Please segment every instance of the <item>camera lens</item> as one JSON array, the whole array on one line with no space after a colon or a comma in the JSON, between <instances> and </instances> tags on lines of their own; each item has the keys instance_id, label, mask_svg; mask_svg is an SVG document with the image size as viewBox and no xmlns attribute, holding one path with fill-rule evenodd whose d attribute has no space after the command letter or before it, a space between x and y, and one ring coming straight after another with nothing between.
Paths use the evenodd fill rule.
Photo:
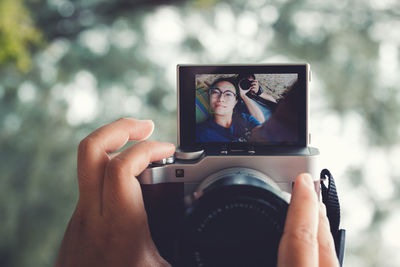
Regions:
<instances>
[{"instance_id":1,"label":"camera lens","mask_svg":"<svg viewBox=\"0 0 400 267\"><path fill-rule=\"evenodd\" d=\"M186 211L182 233L179 244L179 256L183 266L275 266L276 262L279 243L283 230L288 204L283 194L272 181L257 171L240 168L232 168L220 172L204 182L200 195Z\"/></svg>"},{"instance_id":2,"label":"camera lens","mask_svg":"<svg viewBox=\"0 0 400 267\"><path fill-rule=\"evenodd\" d=\"M252 82L248 79L242 79L239 84L240 84L240 87L244 90L249 90L252 84Z\"/></svg>"}]
</instances>

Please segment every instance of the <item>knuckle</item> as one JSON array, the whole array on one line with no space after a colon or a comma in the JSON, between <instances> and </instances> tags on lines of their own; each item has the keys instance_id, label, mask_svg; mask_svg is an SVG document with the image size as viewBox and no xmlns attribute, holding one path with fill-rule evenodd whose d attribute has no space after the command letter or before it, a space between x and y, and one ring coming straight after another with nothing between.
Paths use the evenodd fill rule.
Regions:
<instances>
[{"instance_id":1,"label":"knuckle","mask_svg":"<svg viewBox=\"0 0 400 267\"><path fill-rule=\"evenodd\" d=\"M119 177L125 174L126 164L119 156L117 156L111 160L107 165L107 172L110 177Z\"/></svg>"},{"instance_id":2,"label":"knuckle","mask_svg":"<svg viewBox=\"0 0 400 267\"><path fill-rule=\"evenodd\" d=\"M328 235L327 237L323 239L318 241L319 248L321 253L331 254L333 250L334 252L335 250L333 239L332 237Z\"/></svg>"},{"instance_id":3,"label":"knuckle","mask_svg":"<svg viewBox=\"0 0 400 267\"><path fill-rule=\"evenodd\" d=\"M95 140L90 136L89 136L85 138L79 143L78 150L78 166L77 171L78 175L78 179L80 186L83 185L87 184L87 183L90 179L90 174L88 171L87 164L89 161L90 163L93 156L98 148L98 146Z\"/></svg>"},{"instance_id":4,"label":"knuckle","mask_svg":"<svg viewBox=\"0 0 400 267\"><path fill-rule=\"evenodd\" d=\"M79 143L78 148L78 153L81 155L86 155L93 151L97 146L96 141L90 136L88 136L85 138Z\"/></svg>"},{"instance_id":5,"label":"knuckle","mask_svg":"<svg viewBox=\"0 0 400 267\"><path fill-rule=\"evenodd\" d=\"M289 237L293 242L308 246L315 246L318 244L317 235L306 225L300 225L288 233Z\"/></svg>"},{"instance_id":6,"label":"knuckle","mask_svg":"<svg viewBox=\"0 0 400 267\"><path fill-rule=\"evenodd\" d=\"M319 221L319 222L321 226L321 228L322 226L324 230L329 230L330 232L330 223L327 216L323 214L320 214Z\"/></svg>"}]
</instances>

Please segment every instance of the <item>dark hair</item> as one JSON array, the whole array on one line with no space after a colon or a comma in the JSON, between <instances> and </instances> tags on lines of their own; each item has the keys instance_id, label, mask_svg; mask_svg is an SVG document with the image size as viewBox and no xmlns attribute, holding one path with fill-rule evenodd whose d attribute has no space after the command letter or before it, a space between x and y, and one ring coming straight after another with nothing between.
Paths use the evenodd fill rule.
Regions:
<instances>
[{"instance_id":1,"label":"dark hair","mask_svg":"<svg viewBox=\"0 0 400 267\"><path fill-rule=\"evenodd\" d=\"M238 86L238 82L236 78L234 77L222 77L217 79L210 85L211 86L208 88L213 88L217 84L224 81L230 83L235 87L236 99L239 99L240 95L239 87Z\"/></svg>"},{"instance_id":2,"label":"dark hair","mask_svg":"<svg viewBox=\"0 0 400 267\"><path fill-rule=\"evenodd\" d=\"M249 77L253 77L251 78L256 79L255 74L251 73L240 73L242 74L238 74L237 79L238 82L243 79L247 79Z\"/></svg>"}]
</instances>

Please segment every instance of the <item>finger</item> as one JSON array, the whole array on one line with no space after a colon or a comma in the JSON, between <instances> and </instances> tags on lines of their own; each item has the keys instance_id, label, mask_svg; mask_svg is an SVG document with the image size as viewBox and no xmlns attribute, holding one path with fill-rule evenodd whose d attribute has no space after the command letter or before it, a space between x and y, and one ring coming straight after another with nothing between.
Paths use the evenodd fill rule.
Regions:
<instances>
[{"instance_id":1,"label":"finger","mask_svg":"<svg viewBox=\"0 0 400 267\"><path fill-rule=\"evenodd\" d=\"M111 160L116 157L121 153L119 152L116 152L112 153L108 155L110 160Z\"/></svg>"},{"instance_id":2,"label":"finger","mask_svg":"<svg viewBox=\"0 0 400 267\"><path fill-rule=\"evenodd\" d=\"M104 169L109 160L108 153L112 152L120 148L129 140L140 140L146 138L152 133L154 126L153 121L143 121L125 118L113 122L98 129L81 141L78 151L78 180L80 196L79 195L78 209L90 210L96 212L100 212L100 206L102 195L102 188L104 176Z\"/></svg>"},{"instance_id":3,"label":"finger","mask_svg":"<svg viewBox=\"0 0 400 267\"><path fill-rule=\"evenodd\" d=\"M280 243L278 255L278 266L311 266L309 267L318 266L318 244L317 240L318 224L318 214L319 210L317 197L314 189L314 185L311 176L307 174L302 174L297 177L294 186L291 201L288 211L283 235Z\"/></svg>"},{"instance_id":4,"label":"finger","mask_svg":"<svg viewBox=\"0 0 400 267\"><path fill-rule=\"evenodd\" d=\"M253 86L258 86L258 81L254 80L251 82L252 87Z\"/></svg>"},{"instance_id":5,"label":"finger","mask_svg":"<svg viewBox=\"0 0 400 267\"><path fill-rule=\"evenodd\" d=\"M253 81L250 88L251 90L256 91L257 90L258 92L258 83Z\"/></svg>"},{"instance_id":6,"label":"finger","mask_svg":"<svg viewBox=\"0 0 400 267\"><path fill-rule=\"evenodd\" d=\"M141 189L139 183L135 177L141 173L148 165L150 162L157 161L170 156L174 153L175 149L174 145L170 143L165 143L153 141L143 141L132 146L122 152L107 164L103 193L103 214L105 215L123 212L126 214L135 214L140 217L144 211Z\"/></svg>"},{"instance_id":7,"label":"finger","mask_svg":"<svg viewBox=\"0 0 400 267\"><path fill-rule=\"evenodd\" d=\"M333 239L332 235L330 231L330 227L328 219L326 215L326 208L324 204L320 202L319 211L318 237L319 266L334 267L338 267L339 263L337 258Z\"/></svg>"}]
</instances>

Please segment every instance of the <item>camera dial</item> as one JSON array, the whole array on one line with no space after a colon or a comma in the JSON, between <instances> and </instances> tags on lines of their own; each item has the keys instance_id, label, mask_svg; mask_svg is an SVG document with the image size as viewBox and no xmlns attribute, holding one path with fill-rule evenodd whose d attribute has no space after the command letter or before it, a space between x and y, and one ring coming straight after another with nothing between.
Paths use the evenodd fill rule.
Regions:
<instances>
[{"instance_id":1,"label":"camera dial","mask_svg":"<svg viewBox=\"0 0 400 267\"><path fill-rule=\"evenodd\" d=\"M174 155L176 159L183 160L193 160L198 159L203 155L204 151L205 150L200 149L196 150L184 150L179 148L178 150L177 148Z\"/></svg>"}]
</instances>

